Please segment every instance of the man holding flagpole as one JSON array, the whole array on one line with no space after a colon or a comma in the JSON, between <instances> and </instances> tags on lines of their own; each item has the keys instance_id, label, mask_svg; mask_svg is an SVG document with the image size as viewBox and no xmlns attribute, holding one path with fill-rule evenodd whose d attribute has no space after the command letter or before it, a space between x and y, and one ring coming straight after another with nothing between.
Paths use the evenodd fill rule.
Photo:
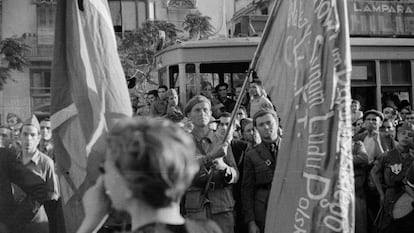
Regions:
<instances>
[{"instance_id":1,"label":"man holding flagpole","mask_svg":"<svg viewBox=\"0 0 414 233\"><path fill-rule=\"evenodd\" d=\"M351 121L350 106L351 102L350 87L350 77L351 63L346 0L290 0L275 2L256 53L258 57L254 68L278 111L284 133L278 154L287 155L278 158L270 193L266 217L265 233L306 232L331 233L335 232L354 233L354 186L351 147Z\"/></svg>"}]
</instances>

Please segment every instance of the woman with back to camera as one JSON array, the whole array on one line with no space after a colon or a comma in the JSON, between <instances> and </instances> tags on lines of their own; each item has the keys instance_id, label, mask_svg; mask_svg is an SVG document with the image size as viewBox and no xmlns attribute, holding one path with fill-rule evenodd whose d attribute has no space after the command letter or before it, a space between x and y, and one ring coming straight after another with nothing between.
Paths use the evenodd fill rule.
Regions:
<instances>
[{"instance_id":1,"label":"woman with back to camera","mask_svg":"<svg viewBox=\"0 0 414 233\"><path fill-rule=\"evenodd\" d=\"M109 133L106 159L102 168L102 174L97 180L96 184L87 191L83 198L83 202L85 213L85 218L77 232L82 233L96 232L105 220L111 206L117 210L126 211L131 216L131 228L133 233L222 233L219 228L213 221L196 221L183 218L180 213L179 201L192 181L193 177L199 168L198 164L195 158L195 146L190 136L177 125L166 120L158 120L146 118L126 118L113 127Z\"/></svg>"}]
</instances>

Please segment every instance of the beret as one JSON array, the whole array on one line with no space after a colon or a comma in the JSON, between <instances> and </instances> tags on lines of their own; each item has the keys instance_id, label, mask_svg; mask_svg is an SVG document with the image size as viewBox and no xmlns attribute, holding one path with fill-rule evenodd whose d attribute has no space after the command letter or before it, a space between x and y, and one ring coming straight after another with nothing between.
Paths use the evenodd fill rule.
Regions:
<instances>
[{"instance_id":1,"label":"beret","mask_svg":"<svg viewBox=\"0 0 414 233\"><path fill-rule=\"evenodd\" d=\"M188 115L188 114L196 104L203 103L203 102L208 103L211 109L211 103L209 99L201 95L197 95L195 96L189 100L184 109L184 113L187 117Z\"/></svg>"},{"instance_id":2,"label":"beret","mask_svg":"<svg viewBox=\"0 0 414 233\"><path fill-rule=\"evenodd\" d=\"M384 121L384 116L382 112L381 114L381 112L374 109L370 109L372 110L368 110L364 112L363 116L363 120L365 120L367 116L367 115L371 114L378 115L376 116L380 117L381 121Z\"/></svg>"}]
</instances>

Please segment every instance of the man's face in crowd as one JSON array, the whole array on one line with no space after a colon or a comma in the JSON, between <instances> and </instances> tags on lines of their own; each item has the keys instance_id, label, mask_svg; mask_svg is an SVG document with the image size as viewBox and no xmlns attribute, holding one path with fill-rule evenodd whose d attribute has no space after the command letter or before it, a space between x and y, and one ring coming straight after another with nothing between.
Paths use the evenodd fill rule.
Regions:
<instances>
[{"instance_id":1,"label":"man's face in crowd","mask_svg":"<svg viewBox=\"0 0 414 233\"><path fill-rule=\"evenodd\" d=\"M375 114L368 114L365 119L365 126L368 131L379 130L380 126L382 125L382 121L381 121L380 117Z\"/></svg>"},{"instance_id":2,"label":"man's face in crowd","mask_svg":"<svg viewBox=\"0 0 414 233\"><path fill-rule=\"evenodd\" d=\"M414 132L411 130L404 130L398 129L397 137L398 143L399 145L404 146L408 146L412 145L414 136Z\"/></svg>"},{"instance_id":3,"label":"man's face in crowd","mask_svg":"<svg viewBox=\"0 0 414 233\"><path fill-rule=\"evenodd\" d=\"M268 142L272 142L276 140L278 137L278 133L279 123L277 119L271 114L266 114L262 116L257 118L256 119L256 127L261 137L262 141Z\"/></svg>"},{"instance_id":4,"label":"man's face in crowd","mask_svg":"<svg viewBox=\"0 0 414 233\"><path fill-rule=\"evenodd\" d=\"M158 95L160 99L164 99L164 94L165 94L167 90L164 88L158 88Z\"/></svg>"},{"instance_id":5,"label":"man's face in crowd","mask_svg":"<svg viewBox=\"0 0 414 233\"><path fill-rule=\"evenodd\" d=\"M223 98L227 97L227 88L225 86L222 86L218 87L218 93L221 98Z\"/></svg>"},{"instance_id":6,"label":"man's face in crowd","mask_svg":"<svg viewBox=\"0 0 414 233\"><path fill-rule=\"evenodd\" d=\"M248 91L249 91L249 95L252 97L255 97L260 96L261 90L261 88L255 83L250 83Z\"/></svg>"},{"instance_id":7,"label":"man's face in crowd","mask_svg":"<svg viewBox=\"0 0 414 233\"><path fill-rule=\"evenodd\" d=\"M150 94L147 96L147 100L150 105L151 105L155 102L156 98L154 95Z\"/></svg>"},{"instance_id":8,"label":"man's face in crowd","mask_svg":"<svg viewBox=\"0 0 414 233\"><path fill-rule=\"evenodd\" d=\"M49 121L41 121L40 124L40 134L42 139L46 140L50 140L52 136L51 122Z\"/></svg>"},{"instance_id":9,"label":"man's face in crowd","mask_svg":"<svg viewBox=\"0 0 414 233\"><path fill-rule=\"evenodd\" d=\"M234 129L234 128L231 124L230 126L231 121L231 117L220 117L219 119L219 123L217 128L217 132L218 132L220 136L224 137L228 128L231 127L229 134L230 136L233 135Z\"/></svg>"},{"instance_id":10,"label":"man's face in crowd","mask_svg":"<svg viewBox=\"0 0 414 233\"><path fill-rule=\"evenodd\" d=\"M406 121L410 123L414 124L414 113L409 113L411 114L407 114L406 117Z\"/></svg>"},{"instance_id":11,"label":"man's face in crowd","mask_svg":"<svg viewBox=\"0 0 414 233\"><path fill-rule=\"evenodd\" d=\"M205 85L201 91L204 96L210 98L212 95L212 86L210 85Z\"/></svg>"},{"instance_id":12,"label":"man's face in crowd","mask_svg":"<svg viewBox=\"0 0 414 233\"><path fill-rule=\"evenodd\" d=\"M242 119L247 118L247 113L242 109L238 109L236 116L236 120L240 121Z\"/></svg>"},{"instance_id":13,"label":"man's face in crowd","mask_svg":"<svg viewBox=\"0 0 414 233\"><path fill-rule=\"evenodd\" d=\"M387 107L383 109L383 112L385 119L389 119L391 120L395 119L396 115L396 114L393 108Z\"/></svg>"},{"instance_id":14,"label":"man's face in crowd","mask_svg":"<svg viewBox=\"0 0 414 233\"><path fill-rule=\"evenodd\" d=\"M249 142L255 144L259 144L260 142L260 136L257 130L254 128L253 123L248 123L244 128L243 134L243 138Z\"/></svg>"},{"instance_id":15,"label":"man's face in crowd","mask_svg":"<svg viewBox=\"0 0 414 233\"><path fill-rule=\"evenodd\" d=\"M356 102L352 102L351 105L351 112L356 112L356 111L360 109L358 108L360 108L358 103Z\"/></svg>"},{"instance_id":16,"label":"man's face in crowd","mask_svg":"<svg viewBox=\"0 0 414 233\"><path fill-rule=\"evenodd\" d=\"M172 106L177 106L178 104L178 96L174 94L172 96L171 94L168 98L168 103Z\"/></svg>"},{"instance_id":17,"label":"man's face in crowd","mask_svg":"<svg viewBox=\"0 0 414 233\"><path fill-rule=\"evenodd\" d=\"M211 108L209 104L205 102L201 102L195 105L194 105L189 114L189 117L191 121L195 126L199 127L203 127L207 126L210 121L211 117Z\"/></svg>"},{"instance_id":18,"label":"man's face in crowd","mask_svg":"<svg viewBox=\"0 0 414 233\"><path fill-rule=\"evenodd\" d=\"M7 148L10 144L12 140L12 131L10 129L6 128L0 128L0 147L5 147Z\"/></svg>"},{"instance_id":19,"label":"man's face in crowd","mask_svg":"<svg viewBox=\"0 0 414 233\"><path fill-rule=\"evenodd\" d=\"M35 126L29 125L24 125L21 130L21 135L22 149L30 153L34 152L36 149L39 143L40 139L39 131L38 130Z\"/></svg>"},{"instance_id":20,"label":"man's face in crowd","mask_svg":"<svg viewBox=\"0 0 414 233\"><path fill-rule=\"evenodd\" d=\"M386 133L393 138L395 138L395 128L394 124L390 121L387 121L383 122L383 123L382 127L385 133Z\"/></svg>"}]
</instances>

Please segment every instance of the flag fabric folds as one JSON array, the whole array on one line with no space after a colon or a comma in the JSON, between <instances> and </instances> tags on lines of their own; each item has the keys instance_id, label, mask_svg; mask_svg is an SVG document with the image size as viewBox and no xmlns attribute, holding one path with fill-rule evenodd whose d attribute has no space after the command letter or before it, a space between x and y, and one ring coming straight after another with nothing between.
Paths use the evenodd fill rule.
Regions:
<instances>
[{"instance_id":1,"label":"flag fabric folds","mask_svg":"<svg viewBox=\"0 0 414 233\"><path fill-rule=\"evenodd\" d=\"M350 75L351 65L346 0L277 0L268 23L269 30L263 34L263 45L258 54L260 54L255 69L278 111L283 129L283 137L278 155L278 160L268 204L265 233L272 233L309 233L354 232L354 187L351 149L350 86Z\"/></svg>"},{"instance_id":2,"label":"flag fabric folds","mask_svg":"<svg viewBox=\"0 0 414 233\"><path fill-rule=\"evenodd\" d=\"M68 233L75 232L84 216L81 201L82 195L86 190L97 178L99 164L103 161L105 152L105 139L108 129L120 118L132 115L132 109L124 73L118 56L114 31L107 1L103 0L86 0L80 1L58 0L55 30L55 43L52 76L52 93L51 116L58 172L60 176L61 192L66 229Z\"/></svg>"}]
</instances>

